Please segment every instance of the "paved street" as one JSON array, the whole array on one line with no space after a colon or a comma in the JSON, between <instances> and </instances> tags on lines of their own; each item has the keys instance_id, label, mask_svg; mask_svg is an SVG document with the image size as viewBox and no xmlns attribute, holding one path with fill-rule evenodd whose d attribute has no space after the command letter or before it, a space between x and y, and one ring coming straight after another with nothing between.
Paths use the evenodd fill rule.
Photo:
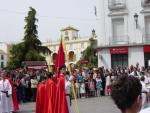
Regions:
<instances>
[{"instance_id":1,"label":"paved street","mask_svg":"<svg viewBox=\"0 0 150 113\"><path fill-rule=\"evenodd\" d=\"M111 97L106 96L106 97L93 98L83 99L79 99L78 101L80 108L79 106L80 112L81 113L120 113L119 111L114 104L110 98ZM35 103L25 103L27 104L23 104L20 106L21 108L19 113L34 113L35 111Z\"/></svg>"}]
</instances>

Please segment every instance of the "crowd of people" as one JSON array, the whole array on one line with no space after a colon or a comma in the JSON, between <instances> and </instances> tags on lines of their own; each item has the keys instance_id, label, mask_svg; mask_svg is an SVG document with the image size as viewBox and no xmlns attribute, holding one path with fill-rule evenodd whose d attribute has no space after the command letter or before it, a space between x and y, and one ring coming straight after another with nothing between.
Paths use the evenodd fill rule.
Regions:
<instances>
[{"instance_id":1,"label":"crowd of people","mask_svg":"<svg viewBox=\"0 0 150 113\"><path fill-rule=\"evenodd\" d=\"M147 94L148 94L150 86L150 67L149 69L143 68L145 67L140 67L138 63L137 62L136 66L131 65L129 68L120 68L118 67L114 69L105 69L104 67L88 69L84 69L80 72L79 70L75 70L73 74L69 75L69 71L67 74L66 72L66 77L68 81L73 81L74 85L74 87L76 94L77 98L97 96L111 95L112 88L112 84L118 77L122 75L127 76L134 76L138 78L140 80L143 87L143 92L147 92Z\"/></svg>"},{"instance_id":2,"label":"crowd of people","mask_svg":"<svg viewBox=\"0 0 150 113\"><path fill-rule=\"evenodd\" d=\"M16 91L18 102L21 103L32 101L36 101L36 95L38 84L40 83L41 79L41 77L47 77L51 74L44 70L33 70L21 69L17 69L19 70L7 71L6 70L7 76L8 77L12 80L15 91Z\"/></svg>"},{"instance_id":3,"label":"crowd of people","mask_svg":"<svg viewBox=\"0 0 150 113\"><path fill-rule=\"evenodd\" d=\"M143 67L140 67L138 63L135 66L131 65L130 67L126 68L122 68L118 67L114 69L105 69L104 67L94 68L89 68L75 69L75 67L73 71L66 71L65 76L66 86L66 90L67 94L71 95L71 98L74 99L75 97L80 98L86 98L98 96L111 95L112 89L112 83L120 76L134 76L140 80L142 85L143 98L144 98L148 101L150 101L148 97L149 97L150 72L150 68L147 69ZM11 79L14 90L16 93L18 102L21 103L33 101L35 102L36 100L36 95L38 86L42 79L43 78L47 79L48 78L53 78L57 77L57 73L50 72L43 70L36 70L22 69L19 69L10 71L2 70L1 73L5 71L8 78ZM143 107L146 107L145 101L143 101ZM73 91L74 89L75 94L74 96Z\"/></svg>"}]
</instances>

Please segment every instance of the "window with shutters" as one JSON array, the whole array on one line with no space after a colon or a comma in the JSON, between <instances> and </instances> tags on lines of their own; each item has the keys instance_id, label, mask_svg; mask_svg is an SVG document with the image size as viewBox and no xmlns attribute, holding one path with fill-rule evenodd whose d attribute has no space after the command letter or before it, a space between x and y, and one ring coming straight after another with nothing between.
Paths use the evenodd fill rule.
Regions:
<instances>
[{"instance_id":1,"label":"window with shutters","mask_svg":"<svg viewBox=\"0 0 150 113\"><path fill-rule=\"evenodd\" d=\"M144 41L146 42L150 42L150 16L146 16L145 19L145 30Z\"/></svg>"},{"instance_id":2,"label":"window with shutters","mask_svg":"<svg viewBox=\"0 0 150 113\"><path fill-rule=\"evenodd\" d=\"M112 19L112 32L111 43L115 44L119 44L121 42L127 41L127 38L124 32L125 31L124 24L124 18L114 18L116 19Z\"/></svg>"}]
</instances>

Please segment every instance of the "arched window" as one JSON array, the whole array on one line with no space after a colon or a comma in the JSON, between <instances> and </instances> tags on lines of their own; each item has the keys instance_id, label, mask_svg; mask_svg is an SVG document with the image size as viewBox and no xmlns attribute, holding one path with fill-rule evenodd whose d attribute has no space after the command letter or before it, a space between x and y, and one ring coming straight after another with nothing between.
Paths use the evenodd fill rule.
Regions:
<instances>
[{"instance_id":1,"label":"arched window","mask_svg":"<svg viewBox=\"0 0 150 113\"><path fill-rule=\"evenodd\" d=\"M69 39L69 37L67 35L64 39L66 40L64 41L68 41Z\"/></svg>"},{"instance_id":2,"label":"arched window","mask_svg":"<svg viewBox=\"0 0 150 113\"><path fill-rule=\"evenodd\" d=\"M74 35L73 40L76 40L78 38L75 36Z\"/></svg>"}]
</instances>

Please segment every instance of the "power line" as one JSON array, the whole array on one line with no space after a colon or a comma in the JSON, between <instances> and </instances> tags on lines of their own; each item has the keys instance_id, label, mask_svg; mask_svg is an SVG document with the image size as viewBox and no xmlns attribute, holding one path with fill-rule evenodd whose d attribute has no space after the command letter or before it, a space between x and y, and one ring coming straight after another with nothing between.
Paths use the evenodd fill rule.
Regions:
<instances>
[{"instance_id":1,"label":"power line","mask_svg":"<svg viewBox=\"0 0 150 113\"><path fill-rule=\"evenodd\" d=\"M14 14L23 15L27 13L25 12L21 12L9 10L4 9L0 9L0 12L7 13L11 14L9 13L13 14L14 12Z\"/></svg>"},{"instance_id":2,"label":"power line","mask_svg":"<svg viewBox=\"0 0 150 113\"><path fill-rule=\"evenodd\" d=\"M37 13L37 17L44 18L49 18L53 20L53 19L62 20L70 20L83 21L94 21L97 19L93 18L81 18L67 17L52 17L44 15L38 15ZM28 14L26 12L12 11L13 10L0 9L0 12L11 14L24 15Z\"/></svg>"}]
</instances>

